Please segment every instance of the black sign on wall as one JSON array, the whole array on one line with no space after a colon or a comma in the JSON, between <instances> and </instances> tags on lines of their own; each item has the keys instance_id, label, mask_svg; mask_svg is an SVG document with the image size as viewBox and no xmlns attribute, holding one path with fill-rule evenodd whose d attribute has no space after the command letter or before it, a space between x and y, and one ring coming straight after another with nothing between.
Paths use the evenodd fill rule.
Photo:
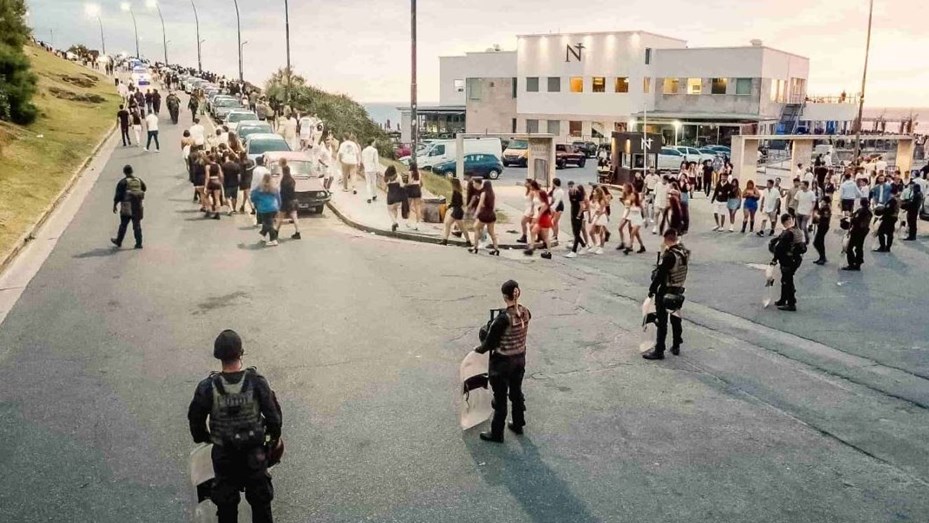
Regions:
<instances>
[{"instance_id":1,"label":"black sign on wall","mask_svg":"<svg viewBox=\"0 0 929 523\"><path fill-rule=\"evenodd\" d=\"M582 51L586 47L581 43L579 43L574 46L570 45L566 45L566 62L570 62L572 55L576 61L581 62L582 60Z\"/></svg>"}]
</instances>

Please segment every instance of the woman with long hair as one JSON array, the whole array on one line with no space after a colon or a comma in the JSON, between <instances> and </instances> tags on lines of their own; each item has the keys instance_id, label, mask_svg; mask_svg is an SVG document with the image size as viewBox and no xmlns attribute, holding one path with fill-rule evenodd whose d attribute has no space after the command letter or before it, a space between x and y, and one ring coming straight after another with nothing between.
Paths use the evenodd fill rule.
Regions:
<instances>
[{"instance_id":1,"label":"woman with long hair","mask_svg":"<svg viewBox=\"0 0 929 523\"><path fill-rule=\"evenodd\" d=\"M630 235L630 247L632 244L632 234L627 211L632 202L633 195L635 194L635 190L630 183L626 183L623 187L622 194L620 200L622 204L623 210L620 215L619 226L618 230L620 238L620 243L615 249L625 251L627 248L625 232L628 228Z\"/></svg>"},{"instance_id":2,"label":"woman with long hair","mask_svg":"<svg viewBox=\"0 0 929 523\"><path fill-rule=\"evenodd\" d=\"M607 209L608 203L601 187L595 187L591 196L589 217L588 220L591 227L590 235L591 239L590 245L587 251L596 254L603 254L603 249L605 230L608 226L609 222L609 218L607 214Z\"/></svg>"},{"instance_id":3,"label":"woman with long hair","mask_svg":"<svg viewBox=\"0 0 929 523\"><path fill-rule=\"evenodd\" d=\"M538 205L537 210L538 216L534 221L531 231L531 241L524 253L529 256L533 254L537 245L535 240L539 238L544 249L541 257L545 259L551 259L551 255L549 243L549 237L553 224L553 211L550 204L549 195L544 191L536 191L538 198Z\"/></svg>"},{"instance_id":4,"label":"woman with long hair","mask_svg":"<svg viewBox=\"0 0 929 523\"><path fill-rule=\"evenodd\" d=\"M754 232L755 217L758 207L758 203L761 197L760 193L756 187L754 181L748 179L745 189L742 193L742 198L744 199L743 210L743 216L741 232L746 233L746 225L750 225L749 232Z\"/></svg>"},{"instance_id":5,"label":"woman with long hair","mask_svg":"<svg viewBox=\"0 0 929 523\"><path fill-rule=\"evenodd\" d=\"M729 232L734 232L734 223L736 212L741 206L742 199L741 194L741 190L739 187L739 181L735 178L731 179L732 192L727 204L730 220Z\"/></svg>"},{"instance_id":6,"label":"woman with long hair","mask_svg":"<svg viewBox=\"0 0 929 523\"><path fill-rule=\"evenodd\" d=\"M517 239L517 243L529 243L528 239L531 227L535 214L535 208L534 206L535 200L532 183L534 180L527 179L524 183L525 191L524 195L525 205L523 214L521 218L520 225L521 237Z\"/></svg>"},{"instance_id":7,"label":"woman with long hair","mask_svg":"<svg viewBox=\"0 0 929 523\"><path fill-rule=\"evenodd\" d=\"M451 201L446 211L444 219L444 231L441 243L443 245L447 245L449 236L451 232L452 224L456 225L461 232L468 246L472 246L465 225L465 217L463 189L459 178L451 178L450 182L452 189Z\"/></svg>"},{"instance_id":8,"label":"woman with long hair","mask_svg":"<svg viewBox=\"0 0 929 523\"><path fill-rule=\"evenodd\" d=\"M244 151L240 141L235 133L228 133L228 148L237 155Z\"/></svg>"},{"instance_id":9,"label":"woman with long hair","mask_svg":"<svg viewBox=\"0 0 929 523\"><path fill-rule=\"evenodd\" d=\"M582 184L576 185L572 180L569 184L569 189L568 194L573 237L574 237L570 252L565 256L568 258L575 258L579 247L588 247L586 231L587 198Z\"/></svg>"},{"instance_id":10,"label":"woman with long hair","mask_svg":"<svg viewBox=\"0 0 929 523\"><path fill-rule=\"evenodd\" d=\"M238 161L240 168L239 188L243 193L241 206L239 212L245 214L246 202L252 207L251 214L256 214L256 209L250 197L253 180L253 172L255 167L255 163L248 159L247 155L244 151L238 154Z\"/></svg>"},{"instance_id":11,"label":"woman with long hair","mask_svg":"<svg viewBox=\"0 0 929 523\"><path fill-rule=\"evenodd\" d=\"M410 227L414 230L418 230L418 225L423 219L422 184L421 176L418 170L412 170L408 177L408 181L405 187L409 204L409 217L412 224Z\"/></svg>"},{"instance_id":12,"label":"woman with long hair","mask_svg":"<svg viewBox=\"0 0 929 523\"><path fill-rule=\"evenodd\" d=\"M644 217L640 194L632 190L629 200L626 205L623 220L628 222L630 230L630 242L623 252L627 255L633 251L636 239L638 240L640 247L636 252L641 253L646 252L640 233L640 230L644 223Z\"/></svg>"},{"instance_id":13,"label":"woman with long hair","mask_svg":"<svg viewBox=\"0 0 929 523\"><path fill-rule=\"evenodd\" d=\"M260 232L261 236L268 236L266 243L267 246L277 246L278 233L275 227L275 220L280 209L280 193L272 181L271 174L269 173L263 175L256 189L251 194L251 200L258 213L258 219L262 227Z\"/></svg>"},{"instance_id":14,"label":"woman with long hair","mask_svg":"<svg viewBox=\"0 0 929 523\"><path fill-rule=\"evenodd\" d=\"M215 157L211 155L209 158L209 163L207 167L208 171L208 180L206 188L210 202L211 209L213 214L212 218L216 220L220 219L219 211L223 203L223 175L221 167L216 161ZM205 217L210 217L208 211Z\"/></svg>"},{"instance_id":15,"label":"woman with long hair","mask_svg":"<svg viewBox=\"0 0 929 523\"><path fill-rule=\"evenodd\" d=\"M476 215L477 222L475 232L475 242L474 247L469 249L469 251L476 254L479 249L477 242L486 227L494 249L489 253L498 257L500 253L497 238L495 231L496 214L495 205L495 195L490 180L482 180L481 185L480 196L478 201Z\"/></svg>"},{"instance_id":16,"label":"woman with long hair","mask_svg":"<svg viewBox=\"0 0 929 523\"><path fill-rule=\"evenodd\" d=\"M553 239L556 243L558 241L560 220L565 210L565 206L564 202L565 196L565 190L561 187L562 183L559 178L554 178L552 182L553 186L549 193L549 198L552 211L552 229Z\"/></svg>"},{"instance_id":17,"label":"woman with long hair","mask_svg":"<svg viewBox=\"0 0 929 523\"><path fill-rule=\"evenodd\" d=\"M206 154L202 151L194 151L191 155L191 177L200 205L200 212L208 213L207 204L206 188L207 172L207 161Z\"/></svg>"},{"instance_id":18,"label":"woman with long hair","mask_svg":"<svg viewBox=\"0 0 929 523\"><path fill-rule=\"evenodd\" d=\"M402 204L407 198L402 179L398 174L394 166L391 165L386 168L384 176L385 182L387 186L387 203L388 213L392 223L391 230L395 232L399 228L398 217Z\"/></svg>"},{"instance_id":19,"label":"woman with long hair","mask_svg":"<svg viewBox=\"0 0 929 523\"><path fill-rule=\"evenodd\" d=\"M297 203L295 190L296 182L292 175L290 166L285 164L282 167L282 176L280 182L280 196L281 202L280 217L278 227L278 232L284 223L285 218L289 217L292 221L295 231L291 238L295 240L300 240L301 236L299 228Z\"/></svg>"}]
</instances>

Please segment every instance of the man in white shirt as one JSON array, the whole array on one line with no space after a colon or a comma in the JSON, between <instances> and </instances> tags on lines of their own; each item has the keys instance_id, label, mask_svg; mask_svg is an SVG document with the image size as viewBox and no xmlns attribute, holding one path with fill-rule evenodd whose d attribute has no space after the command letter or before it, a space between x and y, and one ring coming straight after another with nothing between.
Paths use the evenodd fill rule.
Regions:
<instances>
[{"instance_id":1,"label":"man in white shirt","mask_svg":"<svg viewBox=\"0 0 929 523\"><path fill-rule=\"evenodd\" d=\"M144 150L149 152L153 139L156 146L156 152L160 152L159 136L158 116L153 112L149 112L145 118L145 122L147 131L147 143Z\"/></svg>"},{"instance_id":2,"label":"man in white shirt","mask_svg":"<svg viewBox=\"0 0 929 523\"><path fill-rule=\"evenodd\" d=\"M655 221L655 208L654 204L655 200L655 189L660 180L660 176L655 172L650 170L644 179L645 193L646 218L654 223Z\"/></svg>"},{"instance_id":3,"label":"man in white shirt","mask_svg":"<svg viewBox=\"0 0 929 523\"><path fill-rule=\"evenodd\" d=\"M128 101L129 94L129 90L127 85L121 81L120 81L118 85L117 90L119 95L123 100Z\"/></svg>"},{"instance_id":4,"label":"man in white shirt","mask_svg":"<svg viewBox=\"0 0 929 523\"><path fill-rule=\"evenodd\" d=\"M811 188L814 180L814 173L809 169L808 169L803 172L801 177L801 181L809 183Z\"/></svg>"},{"instance_id":5,"label":"man in white shirt","mask_svg":"<svg viewBox=\"0 0 929 523\"><path fill-rule=\"evenodd\" d=\"M804 181L800 190L795 197L797 202L796 213L798 229L803 233L805 242L809 244L809 228L811 216L816 202L815 194L810 189L810 182Z\"/></svg>"},{"instance_id":6,"label":"man in white shirt","mask_svg":"<svg viewBox=\"0 0 929 523\"><path fill-rule=\"evenodd\" d=\"M803 179L804 175L805 175L805 171L802 163L798 163L797 166L796 177L802 179Z\"/></svg>"},{"instance_id":7,"label":"man in white shirt","mask_svg":"<svg viewBox=\"0 0 929 523\"><path fill-rule=\"evenodd\" d=\"M859 196L859 191L855 180L853 180L850 173L845 174L844 179L839 188L839 194L841 210L844 217L848 217L853 212L855 203Z\"/></svg>"},{"instance_id":8,"label":"man in white shirt","mask_svg":"<svg viewBox=\"0 0 929 523\"><path fill-rule=\"evenodd\" d=\"M369 204L376 200L377 196L377 188L376 184L377 180L378 172L380 165L378 152L376 148L376 140L372 140L370 144L362 152L362 164L364 171L365 178L368 197L367 201Z\"/></svg>"},{"instance_id":9,"label":"man in white shirt","mask_svg":"<svg viewBox=\"0 0 929 523\"><path fill-rule=\"evenodd\" d=\"M298 122L296 118L292 113L283 123L281 127L281 134L292 150L296 151L298 150L297 133Z\"/></svg>"},{"instance_id":10,"label":"man in white shirt","mask_svg":"<svg viewBox=\"0 0 929 523\"><path fill-rule=\"evenodd\" d=\"M823 160L825 167L830 168L833 166L833 162L832 155L831 151L828 151L825 155Z\"/></svg>"},{"instance_id":11,"label":"man in white shirt","mask_svg":"<svg viewBox=\"0 0 929 523\"><path fill-rule=\"evenodd\" d=\"M654 201L655 211L654 224L652 233L657 235L659 223L663 222L666 210L668 206L668 190L669 188L666 177L661 177L660 182L655 185L655 197Z\"/></svg>"},{"instance_id":12,"label":"man in white shirt","mask_svg":"<svg viewBox=\"0 0 929 523\"><path fill-rule=\"evenodd\" d=\"M770 220L771 226L769 236L773 236L778 219L777 215L780 204L781 194L780 189L776 187L773 179L769 179L765 188L760 191L761 199L762 219L761 226L756 235L763 236L766 223Z\"/></svg>"},{"instance_id":13,"label":"man in white shirt","mask_svg":"<svg viewBox=\"0 0 929 523\"><path fill-rule=\"evenodd\" d=\"M188 129L193 142L192 150L202 150L205 144L205 128L198 122L200 122L199 118L193 118L193 125Z\"/></svg>"},{"instance_id":14,"label":"man in white shirt","mask_svg":"<svg viewBox=\"0 0 929 523\"><path fill-rule=\"evenodd\" d=\"M359 152L356 145L351 140L349 134L345 133L343 136L343 140L338 149L337 158L340 163L342 174L342 188L343 192L348 192L351 186L352 194L357 194L354 183L354 173L357 167L359 156Z\"/></svg>"}]
</instances>

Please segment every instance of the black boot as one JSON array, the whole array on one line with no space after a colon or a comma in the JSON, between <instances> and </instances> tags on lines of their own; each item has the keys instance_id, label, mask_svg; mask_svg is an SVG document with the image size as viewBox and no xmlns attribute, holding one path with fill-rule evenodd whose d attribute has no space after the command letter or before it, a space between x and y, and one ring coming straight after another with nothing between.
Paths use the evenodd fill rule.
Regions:
<instances>
[{"instance_id":1,"label":"black boot","mask_svg":"<svg viewBox=\"0 0 929 523\"><path fill-rule=\"evenodd\" d=\"M656 347L642 354L642 358L649 360L660 360L664 359L664 350L662 349L660 350Z\"/></svg>"},{"instance_id":2,"label":"black boot","mask_svg":"<svg viewBox=\"0 0 929 523\"><path fill-rule=\"evenodd\" d=\"M507 426L511 431L518 435L522 435L523 433L523 426L521 425L517 425L512 422L508 422Z\"/></svg>"},{"instance_id":3,"label":"black boot","mask_svg":"<svg viewBox=\"0 0 929 523\"><path fill-rule=\"evenodd\" d=\"M503 443L504 441L503 435L496 436L491 432L482 432L479 436L481 440L486 441L498 443Z\"/></svg>"}]
</instances>

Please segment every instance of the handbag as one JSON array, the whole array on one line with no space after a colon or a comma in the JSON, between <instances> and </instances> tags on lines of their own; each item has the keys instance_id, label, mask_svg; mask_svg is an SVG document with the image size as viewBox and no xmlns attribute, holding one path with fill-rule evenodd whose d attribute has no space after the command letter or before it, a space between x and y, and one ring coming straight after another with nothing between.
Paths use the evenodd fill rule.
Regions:
<instances>
[{"instance_id":1,"label":"handbag","mask_svg":"<svg viewBox=\"0 0 929 523\"><path fill-rule=\"evenodd\" d=\"M662 296L662 303L665 309L669 311L676 311L681 309L685 299L684 294L679 294L667 293Z\"/></svg>"}]
</instances>

